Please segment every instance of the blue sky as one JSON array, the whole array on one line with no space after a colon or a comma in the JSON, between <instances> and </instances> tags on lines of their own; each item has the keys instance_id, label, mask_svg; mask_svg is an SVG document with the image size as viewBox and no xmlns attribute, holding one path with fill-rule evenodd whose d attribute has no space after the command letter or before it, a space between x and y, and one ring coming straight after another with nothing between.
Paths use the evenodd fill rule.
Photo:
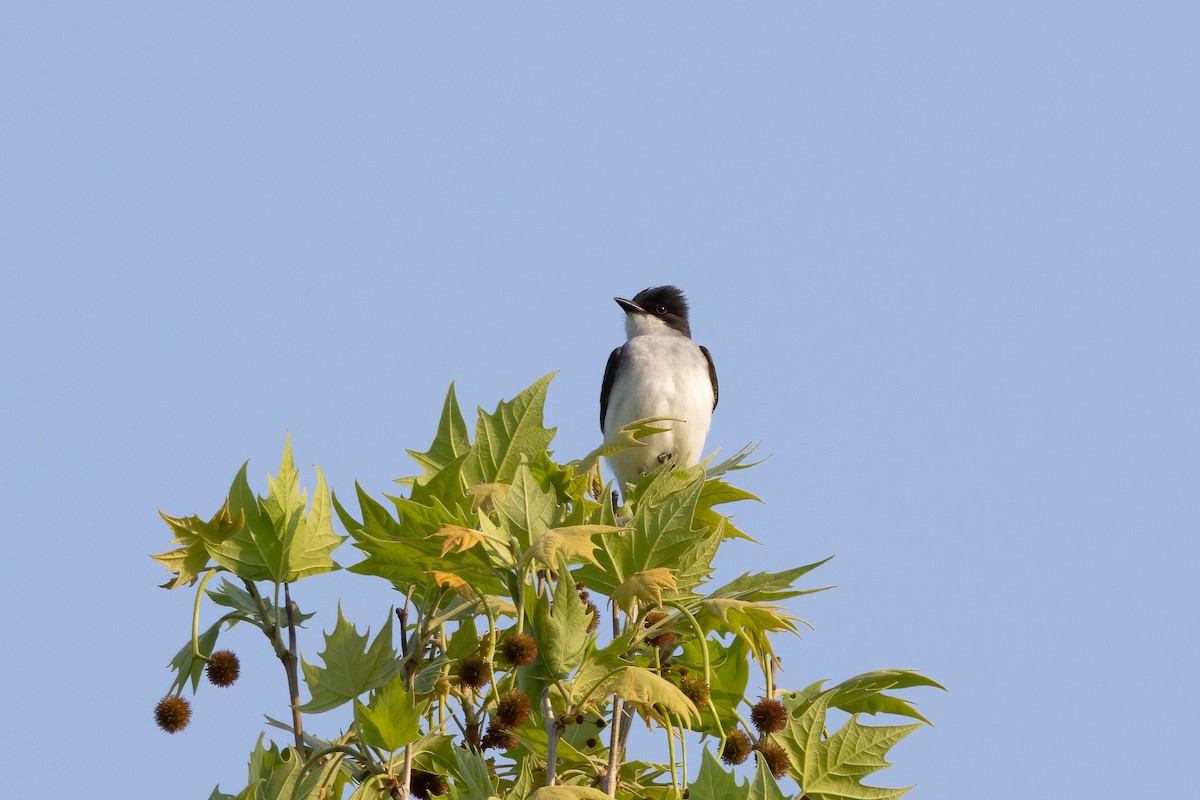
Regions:
<instances>
[{"instance_id":1,"label":"blue sky","mask_svg":"<svg viewBox=\"0 0 1200 800\"><path fill-rule=\"evenodd\" d=\"M171 682L164 665L189 634L191 593L158 590L166 575L144 554L164 550L170 534L155 512L211 514L244 459L260 492L289 431L308 486L318 463L341 495L358 480L376 495L413 468L403 449L427 446L449 381L467 408L492 405L555 369L548 410L559 456L576 458L597 444L597 393L607 352L623 338L616 296L673 281L690 294L695 338L714 353L722 388L709 445L730 452L751 441L772 457L740 481L766 501L737 516L761 545L732 545L722 574L836 558L811 578L840 588L790 603L817 630L781 645L787 686L889 666L922 669L952 690L911 695L936 724L898 745L883 785L918 784L912 798L1180 795L1179 766L1194 762L1196 623L1200 456L1200 101L1200 15L1187 3L729 4L185 4L44 2L0 9L0 265L3 269L0 458L7 510L2 592L6 726L37 759L8 774L15 797L72 774L96 796L206 797L213 786L238 787L264 712L286 716L282 673L250 630L229 635L245 664L237 691L201 691L191 728L172 738L153 727L150 709ZM296 598L318 614L301 645L312 658L341 598L348 617L377 630L395 597L386 587L341 573L301 583Z\"/></svg>"}]
</instances>

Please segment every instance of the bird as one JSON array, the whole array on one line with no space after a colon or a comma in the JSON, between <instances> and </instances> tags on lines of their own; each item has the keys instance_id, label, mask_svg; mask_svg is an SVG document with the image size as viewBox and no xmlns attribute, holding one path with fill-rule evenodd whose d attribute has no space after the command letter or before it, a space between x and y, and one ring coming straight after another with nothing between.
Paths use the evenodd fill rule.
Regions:
<instances>
[{"instance_id":1,"label":"bird","mask_svg":"<svg viewBox=\"0 0 1200 800\"><path fill-rule=\"evenodd\" d=\"M688 305L684 292L672 285L645 288L631 299L613 298L625 313L626 343L612 351L606 366L600 394L600 426L606 443L614 439L622 427L646 418L669 417L679 421L661 423L671 429L645 438L645 446L628 447L607 458L623 496L639 476L672 459L678 465L691 466L700 460L719 395L716 370L709 350L692 341Z\"/></svg>"}]
</instances>

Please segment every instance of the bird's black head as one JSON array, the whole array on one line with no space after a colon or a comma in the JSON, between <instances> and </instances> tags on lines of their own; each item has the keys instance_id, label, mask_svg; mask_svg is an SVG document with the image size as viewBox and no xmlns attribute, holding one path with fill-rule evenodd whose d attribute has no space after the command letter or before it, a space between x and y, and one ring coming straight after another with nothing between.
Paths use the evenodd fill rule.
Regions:
<instances>
[{"instance_id":1,"label":"bird's black head","mask_svg":"<svg viewBox=\"0 0 1200 800\"><path fill-rule=\"evenodd\" d=\"M690 338L689 309L687 301L682 291L673 285L646 288L638 293L631 301L615 297L616 302L625 310L630 319L635 315L643 315L648 318L659 320L668 328ZM643 326L634 325L639 328Z\"/></svg>"}]
</instances>

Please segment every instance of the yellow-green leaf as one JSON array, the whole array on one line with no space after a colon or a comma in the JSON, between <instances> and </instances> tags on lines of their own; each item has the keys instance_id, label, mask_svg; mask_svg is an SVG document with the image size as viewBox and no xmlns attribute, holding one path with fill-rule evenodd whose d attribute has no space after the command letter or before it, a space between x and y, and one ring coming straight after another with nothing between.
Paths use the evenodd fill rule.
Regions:
<instances>
[{"instance_id":1,"label":"yellow-green leaf","mask_svg":"<svg viewBox=\"0 0 1200 800\"><path fill-rule=\"evenodd\" d=\"M649 608L661 606L663 590L675 590L677 586L672 570L665 568L654 568L636 573L612 592L612 601L627 612L631 610L635 601Z\"/></svg>"}]
</instances>

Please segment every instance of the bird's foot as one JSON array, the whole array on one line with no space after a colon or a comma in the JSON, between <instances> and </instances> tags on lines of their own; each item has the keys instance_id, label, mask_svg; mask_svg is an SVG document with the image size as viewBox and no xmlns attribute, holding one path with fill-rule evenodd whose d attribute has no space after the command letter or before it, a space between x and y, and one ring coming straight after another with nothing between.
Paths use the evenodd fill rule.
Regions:
<instances>
[{"instance_id":1,"label":"bird's foot","mask_svg":"<svg viewBox=\"0 0 1200 800\"><path fill-rule=\"evenodd\" d=\"M673 453L662 453L656 458L660 464L664 464L673 457Z\"/></svg>"}]
</instances>

